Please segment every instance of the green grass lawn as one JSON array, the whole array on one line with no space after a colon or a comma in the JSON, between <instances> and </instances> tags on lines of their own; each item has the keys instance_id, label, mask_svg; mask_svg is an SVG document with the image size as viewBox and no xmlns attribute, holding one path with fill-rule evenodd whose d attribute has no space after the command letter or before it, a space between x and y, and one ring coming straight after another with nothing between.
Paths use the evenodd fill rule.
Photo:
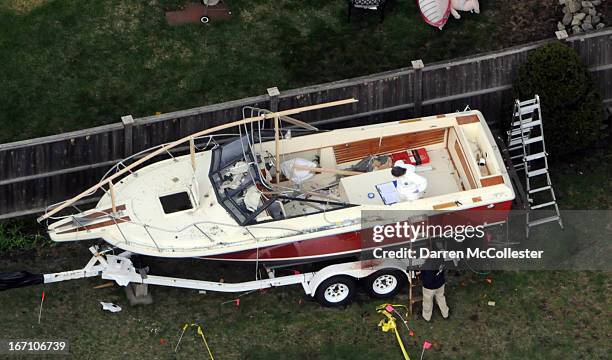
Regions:
<instances>
[{"instance_id":1,"label":"green grass lawn","mask_svg":"<svg viewBox=\"0 0 612 360\"><path fill-rule=\"evenodd\" d=\"M576 210L594 209L607 210L612 209L612 179L610 175L612 172L612 151L609 149L601 149L596 151L587 151L579 155L559 159L552 163L552 169L551 176L559 197L559 204L561 208Z\"/></svg>"},{"instance_id":2,"label":"green grass lawn","mask_svg":"<svg viewBox=\"0 0 612 360\"><path fill-rule=\"evenodd\" d=\"M401 353L393 335L376 329L381 317L374 308L383 301L374 301L360 293L356 302L344 309L323 308L305 296L299 286L243 295L239 309L230 301L237 296L213 293L203 295L187 290L153 287L154 305L130 308L120 287L92 289L104 281L89 279L44 286L46 297L41 325L36 322L42 286L17 289L0 294L0 302L5 310L0 313L0 338L66 339L70 341L72 357L80 359L99 358L111 359L130 358L172 359L207 358L203 345L193 332L186 334L177 355L173 351L182 325L187 322L202 322L215 359L401 359ZM434 344L424 358L516 359L606 358L610 351L609 334L611 327L609 312L612 302L608 295L612 284L608 274L596 272L526 272L496 272L490 275L493 283L486 282L484 276L468 273L448 276L447 297L451 311L450 320L443 320L436 309L431 324L417 319L409 322L415 333L414 337L404 337L411 358L418 359L422 342L426 339ZM85 246L64 245L35 255L7 261L10 268L21 268L61 270L71 266L83 265L76 258L86 259ZM208 280L223 276L230 281L228 273L243 279L253 272L253 267L242 267L242 276L237 270L215 266L208 268L189 261L184 271L192 277L201 276L206 270ZM112 314L101 310L98 301L112 301L123 307L123 312ZM394 298L395 302L406 303L406 292ZM496 306L488 306L487 301L496 301ZM158 264L155 272L163 271Z\"/></svg>"},{"instance_id":3,"label":"green grass lawn","mask_svg":"<svg viewBox=\"0 0 612 360\"><path fill-rule=\"evenodd\" d=\"M383 23L379 25L377 14L357 12L349 25L346 19L346 0L279 1L257 0L229 0L233 15L230 21L170 27L165 22L164 9L175 9L188 1L172 0L132 1L114 0L82 1L54 0L3 0L0 6L0 143L116 122L124 115L143 116L263 94L268 87L277 86L282 90L407 66L417 57L429 62L467 55L502 47L501 41L492 41L500 29L498 0L481 0L481 15L464 13L460 22L451 18L442 32L422 22L414 0L394 0Z\"/></svg>"}]
</instances>

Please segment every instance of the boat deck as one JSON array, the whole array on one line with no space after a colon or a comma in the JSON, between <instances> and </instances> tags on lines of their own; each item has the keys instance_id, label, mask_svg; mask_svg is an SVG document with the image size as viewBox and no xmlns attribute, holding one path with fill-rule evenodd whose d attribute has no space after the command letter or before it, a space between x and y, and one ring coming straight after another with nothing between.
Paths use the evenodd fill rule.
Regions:
<instances>
[{"instance_id":1,"label":"boat deck","mask_svg":"<svg viewBox=\"0 0 612 360\"><path fill-rule=\"evenodd\" d=\"M455 168L450 158L448 151L444 148L428 150L430 162L422 166L418 167L418 174L425 177L428 181L428 186L424 194L424 198L437 196L462 191L461 185ZM391 174L391 170L388 168L370 172L360 175L345 177L341 179L339 187L340 196L342 200L352 204L367 204L384 205L383 201L378 192L375 186L395 180Z\"/></svg>"},{"instance_id":2,"label":"boat deck","mask_svg":"<svg viewBox=\"0 0 612 360\"><path fill-rule=\"evenodd\" d=\"M503 210L514 196L499 153L481 115L476 111L336 130L257 144L254 148L255 153L247 157L243 148L246 137L238 138L222 147L155 162L139 169L114 184L114 197L107 192L95 208L84 214L95 220L83 225L73 221L73 217L66 217L52 224L49 233L53 241L71 241L101 238L110 244L138 254L168 257L192 257L244 252L262 248L301 244L328 251L327 245L319 246L309 240L348 238L360 230L362 211L398 210L423 212L431 210L462 211L501 203ZM429 162L417 168L417 172L429 181L423 199L396 202L393 192L391 170L392 162L383 157L403 151L424 148L428 152ZM280 181L272 181L278 175L270 169L280 169L279 161L287 161L294 158L304 159L320 166L310 179L294 184L280 175ZM363 173L357 170L373 168L377 170ZM381 195L390 194L385 205ZM374 160L364 167L363 159ZM252 159L263 159L259 164ZM348 243L336 241L328 244Z\"/></svg>"},{"instance_id":3,"label":"boat deck","mask_svg":"<svg viewBox=\"0 0 612 360\"><path fill-rule=\"evenodd\" d=\"M438 149L436 150L430 150L428 153L430 159L430 163L426 164L432 166L432 170L419 172L419 175L424 176L428 181L428 186L423 197L430 197L457 192L464 190L461 185L457 171L451 159L447 149Z\"/></svg>"}]
</instances>

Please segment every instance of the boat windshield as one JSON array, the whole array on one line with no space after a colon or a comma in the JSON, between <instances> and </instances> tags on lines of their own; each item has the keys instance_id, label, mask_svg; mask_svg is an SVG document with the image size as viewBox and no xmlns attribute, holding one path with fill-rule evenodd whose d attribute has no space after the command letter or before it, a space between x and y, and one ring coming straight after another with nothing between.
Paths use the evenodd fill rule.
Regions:
<instances>
[{"instance_id":1,"label":"boat windshield","mask_svg":"<svg viewBox=\"0 0 612 360\"><path fill-rule=\"evenodd\" d=\"M261 177L260 159L253 153L247 136L243 136L213 150L209 176L219 202L240 225L247 225L254 222L256 217L274 201L274 197L266 198L261 195L266 188Z\"/></svg>"}]
</instances>

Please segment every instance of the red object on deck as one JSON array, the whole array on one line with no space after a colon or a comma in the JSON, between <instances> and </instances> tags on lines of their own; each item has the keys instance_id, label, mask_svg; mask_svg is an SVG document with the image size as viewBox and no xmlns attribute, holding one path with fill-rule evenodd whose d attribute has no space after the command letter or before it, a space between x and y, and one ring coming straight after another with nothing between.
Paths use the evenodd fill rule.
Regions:
<instances>
[{"instance_id":1,"label":"red object on deck","mask_svg":"<svg viewBox=\"0 0 612 360\"><path fill-rule=\"evenodd\" d=\"M392 154L391 156L394 163L399 160L403 160L405 163L413 165L420 165L429 163L430 161L429 157L425 148L419 148L419 149L404 151L397 153Z\"/></svg>"}]
</instances>

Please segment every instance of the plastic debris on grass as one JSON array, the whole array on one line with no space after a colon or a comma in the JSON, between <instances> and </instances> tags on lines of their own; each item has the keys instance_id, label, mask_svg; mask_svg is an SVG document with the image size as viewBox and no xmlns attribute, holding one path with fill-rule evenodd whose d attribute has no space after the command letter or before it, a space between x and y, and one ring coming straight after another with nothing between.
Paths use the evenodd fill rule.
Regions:
<instances>
[{"instance_id":1,"label":"plastic debris on grass","mask_svg":"<svg viewBox=\"0 0 612 360\"><path fill-rule=\"evenodd\" d=\"M116 304L104 302L100 302L100 303L102 306L102 310L108 311L114 313L120 312L123 309Z\"/></svg>"}]
</instances>

